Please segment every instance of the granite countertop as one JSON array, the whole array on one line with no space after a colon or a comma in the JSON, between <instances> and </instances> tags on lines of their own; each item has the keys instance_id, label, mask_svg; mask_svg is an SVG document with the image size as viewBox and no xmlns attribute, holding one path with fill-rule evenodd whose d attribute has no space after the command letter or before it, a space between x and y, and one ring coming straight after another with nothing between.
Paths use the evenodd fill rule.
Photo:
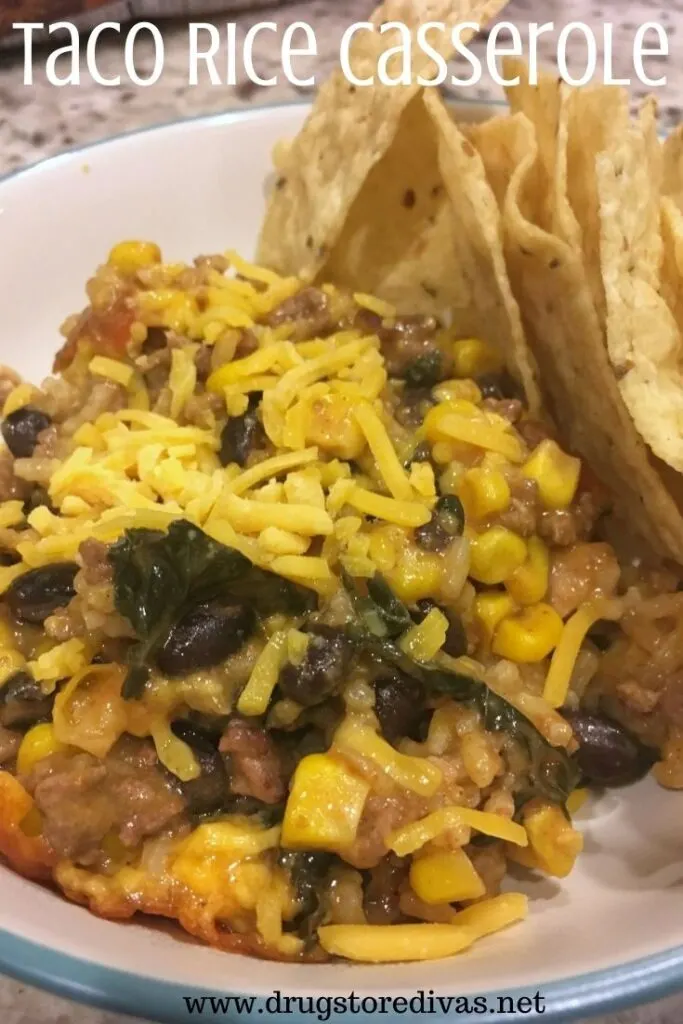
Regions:
<instances>
[{"instance_id":1,"label":"granite countertop","mask_svg":"<svg viewBox=\"0 0 683 1024\"><path fill-rule=\"evenodd\" d=\"M187 86L185 21L179 19L163 22L166 56L164 73L156 85L147 89L99 87L86 79L80 87L53 88L38 72L33 88L22 85L22 54L8 50L0 51L0 174L70 147L83 144L120 132L196 114L306 97L310 91L297 89L287 83L268 89L257 88L245 78L235 87ZM530 21L555 22L557 32L567 23L581 20L600 33L603 21L614 19L615 73L621 77L632 74L631 41L636 27L648 20L658 21L667 29L671 52L666 66L668 85L657 90L664 127L677 123L683 103L682 36L675 33L683 11L683 0L630 0L617 6L615 0L511 0L504 17L516 23L523 34ZM242 33L259 20L307 20L315 29L320 53L310 67L320 81L336 62L339 40L346 25L365 18L372 0L311 0L280 5L261 0L244 0L241 13L234 10L239 0L233 0L231 11L212 20L219 26L227 20L236 20ZM3 1024L124 1024L132 1019L84 1008L0 977L0 1019ZM679 1024L683 1018L683 997L676 997L651 1006L601 1019L599 1024ZM257 48L256 71L265 78L278 69L279 55L272 45ZM106 75L118 71L119 55L116 45L102 46L100 66ZM483 100L500 96L500 89L485 76L468 94ZM540 48L541 59L553 61L553 41ZM136 9L135 0L113 4L116 18L126 7ZM569 68L581 67L581 52L570 52ZM633 89L634 103L643 95L643 89ZM474 43L481 57L483 42ZM215 11L218 0L208 0Z\"/></svg>"}]
</instances>

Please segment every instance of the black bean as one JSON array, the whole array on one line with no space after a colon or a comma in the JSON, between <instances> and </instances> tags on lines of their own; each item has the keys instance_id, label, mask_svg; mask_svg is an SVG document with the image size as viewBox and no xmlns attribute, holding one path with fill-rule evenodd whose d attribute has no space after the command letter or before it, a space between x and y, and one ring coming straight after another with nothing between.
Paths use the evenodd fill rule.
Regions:
<instances>
[{"instance_id":1,"label":"black bean","mask_svg":"<svg viewBox=\"0 0 683 1024\"><path fill-rule=\"evenodd\" d=\"M49 717L54 701L54 694L46 696L40 687L29 673L24 671L18 671L8 678L0 689L0 723L7 728L26 728L45 718Z\"/></svg>"},{"instance_id":2,"label":"black bean","mask_svg":"<svg viewBox=\"0 0 683 1024\"><path fill-rule=\"evenodd\" d=\"M172 722L172 729L175 735L190 746L200 768L200 775L195 779L181 783L181 790L187 802L189 811L194 815L201 816L213 813L221 809L229 795L229 778L225 762L218 749L217 743L210 734L183 720Z\"/></svg>"},{"instance_id":3,"label":"black bean","mask_svg":"<svg viewBox=\"0 0 683 1024\"><path fill-rule=\"evenodd\" d=\"M74 580L79 568L76 563L67 562L53 564L31 570L15 579L6 592L5 597L11 612L18 621L40 624L58 608L66 606L75 595Z\"/></svg>"},{"instance_id":4,"label":"black bean","mask_svg":"<svg viewBox=\"0 0 683 1024\"><path fill-rule=\"evenodd\" d=\"M430 388L437 384L442 378L444 361L441 352L437 349L433 349L417 357L406 368L403 375L408 388Z\"/></svg>"},{"instance_id":5,"label":"black bean","mask_svg":"<svg viewBox=\"0 0 683 1024\"><path fill-rule=\"evenodd\" d=\"M51 419L47 414L33 406L27 405L16 410L4 419L1 429L2 435L10 451L15 458L27 458L31 457L38 442L38 435L44 430L51 425Z\"/></svg>"},{"instance_id":6,"label":"black bean","mask_svg":"<svg viewBox=\"0 0 683 1024\"><path fill-rule=\"evenodd\" d=\"M181 676L200 669L218 665L242 646L255 627L256 617L252 608L245 605L231 605L223 607L211 605L202 605L187 614L171 629L157 657L157 665L163 673L173 676Z\"/></svg>"},{"instance_id":7,"label":"black bean","mask_svg":"<svg viewBox=\"0 0 683 1024\"><path fill-rule=\"evenodd\" d=\"M258 398L252 397L249 407L243 415L238 417L231 417L226 423L222 431L219 458L223 467L236 462L239 466L244 467L251 452L263 443L265 435L257 412Z\"/></svg>"},{"instance_id":8,"label":"black bean","mask_svg":"<svg viewBox=\"0 0 683 1024\"><path fill-rule=\"evenodd\" d=\"M142 352L147 355L166 348L168 343L167 332L164 328L157 326L152 326L147 328L147 335L142 347Z\"/></svg>"},{"instance_id":9,"label":"black bean","mask_svg":"<svg viewBox=\"0 0 683 1024\"><path fill-rule=\"evenodd\" d=\"M39 507L46 507L49 511L54 512L55 510L51 502L48 491L43 487L39 485L34 485L29 494L25 499L23 503L23 511L26 516Z\"/></svg>"},{"instance_id":10,"label":"black bean","mask_svg":"<svg viewBox=\"0 0 683 1024\"><path fill-rule=\"evenodd\" d=\"M321 885L333 861L333 855L323 851L290 851L282 850L278 856L277 862L289 875L299 906L297 917L308 916L316 910L321 890Z\"/></svg>"},{"instance_id":11,"label":"black bean","mask_svg":"<svg viewBox=\"0 0 683 1024\"><path fill-rule=\"evenodd\" d=\"M420 613L413 616L420 623L432 609L436 607L445 615L449 623L443 648L444 652L452 657L457 658L466 655L468 651L468 643L466 631L460 618L448 610L441 607L429 599L423 599L416 604Z\"/></svg>"},{"instance_id":12,"label":"black bean","mask_svg":"<svg viewBox=\"0 0 683 1024\"><path fill-rule=\"evenodd\" d=\"M504 399L510 399L523 397L519 384L514 379L506 369L499 373L493 373L483 374L475 378L475 382L478 386L482 394L482 398L490 398L499 400Z\"/></svg>"},{"instance_id":13,"label":"black bean","mask_svg":"<svg viewBox=\"0 0 683 1024\"><path fill-rule=\"evenodd\" d=\"M389 742L395 742L414 733L418 726L422 717L424 704L424 690L419 682L397 671L392 676L378 679L374 684L375 694L375 712L379 721L382 733Z\"/></svg>"},{"instance_id":14,"label":"black bean","mask_svg":"<svg viewBox=\"0 0 683 1024\"><path fill-rule=\"evenodd\" d=\"M320 703L333 694L344 680L351 654L347 640L342 632L333 628L320 625L310 628L308 646L303 660L300 665L287 664L280 673L278 683L283 695L305 706L312 706Z\"/></svg>"},{"instance_id":15,"label":"black bean","mask_svg":"<svg viewBox=\"0 0 683 1024\"><path fill-rule=\"evenodd\" d=\"M415 530L415 541L425 550L433 552L440 552L445 550L454 537L462 535L465 522L464 510L460 499L454 495L445 495L438 500L429 522Z\"/></svg>"},{"instance_id":16,"label":"black bean","mask_svg":"<svg viewBox=\"0 0 683 1024\"><path fill-rule=\"evenodd\" d=\"M657 757L619 724L604 717L579 711L573 712L565 711L564 715L571 725L579 745L575 758L586 780L598 786L615 787L633 783L645 775Z\"/></svg>"},{"instance_id":17,"label":"black bean","mask_svg":"<svg viewBox=\"0 0 683 1024\"><path fill-rule=\"evenodd\" d=\"M9 550L0 550L0 566L9 566L17 564L21 561L20 556L18 556L16 552Z\"/></svg>"}]
</instances>

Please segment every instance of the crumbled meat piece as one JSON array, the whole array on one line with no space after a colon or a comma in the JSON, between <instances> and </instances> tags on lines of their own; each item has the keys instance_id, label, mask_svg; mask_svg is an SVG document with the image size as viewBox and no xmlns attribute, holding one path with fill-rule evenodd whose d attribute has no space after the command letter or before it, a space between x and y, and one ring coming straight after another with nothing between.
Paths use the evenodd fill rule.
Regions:
<instances>
[{"instance_id":1,"label":"crumbled meat piece","mask_svg":"<svg viewBox=\"0 0 683 1024\"><path fill-rule=\"evenodd\" d=\"M220 740L219 749L221 753L229 755L232 767L231 790L236 795L250 796L267 804L275 804L282 800L285 794L285 785L281 760L273 741L265 729L238 718L233 718L228 724Z\"/></svg>"},{"instance_id":2,"label":"crumbled meat piece","mask_svg":"<svg viewBox=\"0 0 683 1024\"><path fill-rule=\"evenodd\" d=\"M116 412L124 408L127 403L127 391L123 386L112 380L105 379L100 381L94 381L82 407L72 416L63 422L61 429L64 436L71 436L83 423L92 423L102 414L106 412Z\"/></svg>"},{"instance_id":3,"label":"crumbled meat piece","mask_svg":"<svg viewBox=\"0 0 683 1024\"><path fill-rule=\"evenodd\" d=\"M430 388L410 388L406 387L394 412L396 421L406 427L418 428L422 423L426 414L434 404Z\"/></svg>"},{"instance_id":4,"label":"crumbled meat piece","mask_svg":"<svg viewBox=\"0 0 683 1024\"><path fill-rule=\"evenodd\" d=\"M678 672L671 677L667 682L661 695L660 706L665 717L677 726L683 726L683 672Z\"/></svg>"},{"instance_id":5,"label":"crumbled meat piece","mask_svg":"<svg viewBox=\"0 0 683 1024\"><path fill-rule=\"evenodd\" d=\"M312 287L307 287L285 300L265 317L266 324L271 327L275 327L291 323L294 327L292 340L301 341L328 334L334 327L331 317L329 297L322 290Z\"/></svg>"},{"instance_id":6,"label":"crumbled meat piece","mask_svg":"<svg viewBox=\"0 0 683 1024\"><path fill-rule=\"evenodd\" d=\"M240 335L235 352L235 359L245 358L257 350L259 346L258 339L255 333L250 328L245 328L240 331Z\"/></svg>"},{"instance_id":7,"label":"crumbled meat piece","mask_svg":"<svg viewBox=\"0 0 683 1024\"><path fill-rule=\"evenodd\" d=\"M579 537L576 522L571 510L553 510L543 512L539 519L538 528L539 536L547 542L551 547L569 547L577 543Z\"/></svg>"},{"instance_id":8,"label":"crumbled meat piece","mask_svg":"<svg viewBox=\"0 0 683 1024\"><path fill-rule=\"evenodd\" d=\"M610 597L615 594L620 575L620 568L613 550L610 545L603 543L582 543L554 553L553 557L549 590L550 602L557 612L564 618L579 607L582 603L595 597Z\"/></svg>"},{"instance_id":9,"label":"crumbled meat piece","mask_svg":"<svg viewBox=\"0 0 683 1024\"><path fill-rule=\"evenodd\" d=\"M82 574L84 582L90 585L112 582L114 572L108 559L108 547L103 543L91 538L82 543L79 548L79 557L82 567Z\"/></svg>"},{"instance_id":10,"label":"crumbled meat piece","mask_svg":"<svg viewBox=\"0 0 683 1024\"><path fill-rule=\"evenodd\" d=\"M402 791L393 795L378 795L370 794L365 805L356 837L352 845L344 850L344 859L355 867L362 870L376 867L387 855L386 837L393 831L420 817L423 809L424 800L406 791Z\"/></svg>"},{"instance_id":11,"label":"crumbled meat piece","mask_svg":"<svg viewBox=\"0 0 683 1024\"><path fill-rule=\"evenodd\" d=\"M16 499L23 499L26 495L29 489L24 481L15 475L15 461L8 449L4 448L0 450L0 502Z\"/></svg>"},{"instance_id":12,"label":"crumbled meat piece","mask_svg":"<svg viewBox=\"0 0 683 1024\"><path fill-rule=\"evenodd\" d=\"M650 714L658 705L662 696L659 692L646 688L634 680L628 680L616 684L616 693L625 706L638 714ZM681 720L683 722L683 689L680 702Z\"/></svg>"},{"instance_id":13,"label":"crumbled meat piece","mask_svg":"<svg viewBox=\"0 0 683 1024\"><path fill-rule=\"evenodd\" d=\"M21 733L13 731L0 724L0 765L4 765L13 760L16 755L22 739Z\"/></svg>"},{"instance_id":14,"label":"crumbled meat piece","mask_svg":"<svg viewBox=\"0 0 683 1024\"><path fill-rule=\"evenodd\" d=\"M482 408L501 416L513 424L517 424L523 414L524 408L522 403L519 399L509 398L500 399L488 398L482 402Z\"/></svg>"},{"instance_id":15,"label":"crumbled meat piece","mask_svg":"<svg viewBox=\"0 0 683 1024\"><path fill-rule=\"evenodd\" d=\"M101 857L101 843L107 834L116 833L124 845L134 848L142 839L158 834L176 823L185 810L185 804L173 780L159 767L153 747L145 742L126 737L116 745L105 759L100 760L87 753L52 755L39 763L30 775L21 781L32 795L43 818L43 835L57 856L75 860L84 865L96 864Z\"/></svg>"},{"instance_id":16,"label":"crumbled meat piece","mask_svg":"<svg viewBox=\"0 0 683 1024\"><path fill-rule=\"evenodd\" d=\"M420 359L437 355L440 359L440 368L436 378L441 379L447 377L452 365L451 360L444 347L440 346L436 336L440 325L435 317L416 314L394 319L392 326L384 326L381 321L372 328L379 338L389 377L404 378Z\"/></svg>"},{"instance_id":17,"label":"crumbled meat piece","mask_svg":"<svg viewBox=\"0 0 683 1024\"><path fill-rule=\"evenodd\" d=\"M539 511L539 502L537 485L534 480L524 477L520 477L511 482L511 499L509 507L497 517L496 522L525 538L531 537L536 531Z\"/></svg>"},{"instance_id":18,"label":"crumbled meat piece","mask_svg":"<svg viewBox=\"0 0 683 1024\"><path fill-rule=\"evenodd\" d=\"M543 440L553 437L553 433L550 427L541 421L530 418L522 418L517 424L517 430L531 451L534 450Z\"/></svg>"},{"instance_id":19,"label":"crumbled meat piece","mask_svg":"<svg viewBox=\"0 0 683 1024\"><path fill-rule=\"evenodd\" d=\"M194 360L197 373L197 377L199 381L206 381L211 372L212 347L206 344L202 344L197 349Z\"/></svg>"},{"instance_id":20,"label":"crumbled meat piece","mask_svg":"<svg viewBox=\"0 0 683 1024\"><path fill-rule=\"evenodd\" d=\"M21 382L21 377L13 370L1 364L0 365L0 409L4 406L6 400L9 395Z\"/></svg>"}]
</instances>

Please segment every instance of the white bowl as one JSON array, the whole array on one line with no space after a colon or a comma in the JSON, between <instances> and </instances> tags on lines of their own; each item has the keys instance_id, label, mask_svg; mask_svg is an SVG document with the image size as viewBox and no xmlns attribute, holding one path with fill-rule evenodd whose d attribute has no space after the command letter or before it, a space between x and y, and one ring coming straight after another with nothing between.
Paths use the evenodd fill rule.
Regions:
<instances>
[{"instance_id":1,"label":"white bowl","mask_svg":"<svg viewBox=\"0 0 683 1024\"><path fill-rule=\"evenodd\" d=\"M441 997L486 995L492 1012L499 994L515 998L540 993L545 1003L544 1021L568 1020L664 996L683 986L683 794L664 792L648 780L626 792L613 792L593 802L580 816L587 847L570 879L560 882L548 880L524 887L532 899L529 921L479 943L471 952L447 961L391 966L332 964L317 966L268 963L227 954L177 939L171 929L106 922L0 866L0 970L72 997L141 1016L170 1021L188 1020L184 996L243 994L264 998L279 990L286 995L384 997L388 995L412 997L420 989ZM84 304L83 283L115 241L131 236L157 240L172 260L234 247L251 256L261 215L271 147L278 138L295 133L306 111L302 106L285 106L194 120L131 135L58 157L0 181L0 360L39 380L49 369L61 319ZM372 1017L374 1004L366 1001L363 1014L348 1013L349 1024ZM495 1016L473 1012L458 1019L484 1022ZM232 1003L221 1020L238 1020L239 1006ZM418 1022L419 1005L396 1019ZM307 1019L292 1005L291 1022ZM484 116L486 109L469 107L468 116Z\"/></svg>"}]
</instances>

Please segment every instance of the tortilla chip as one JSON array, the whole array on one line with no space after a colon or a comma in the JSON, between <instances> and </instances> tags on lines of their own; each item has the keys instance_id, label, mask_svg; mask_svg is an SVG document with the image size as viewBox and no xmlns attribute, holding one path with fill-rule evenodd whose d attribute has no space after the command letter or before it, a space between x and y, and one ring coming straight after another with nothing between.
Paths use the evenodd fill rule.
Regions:
<instances>
[{"instance_id":1,"label":"tortilla chip","mask_svg":"<svg viewBox=\"0 0 683 1024\"><path fill-rule=\"evenodd\" d=\"M661 280L660 291L677 323L679 331L683 334L683 213L672 198L664 196L661 201L661 225L663 256L661 267Z\"/></svg>"},{"instance_id":2,"label":"tortilla chip","mask_svg":"<svg viewBox=\"0 0 683 1024\"><path fill-rule=\"evenodd\" d=\"M528 219L536 204L532 192L536 179L533 173L537 152L533 126L522 114L508 121L518 136L516 142L509 137L512 128L507 127L506 152L520 154L520 160L513 172L504 205L505 250L512 288L521 310L527 337L541 370L543 385L555 420L568 445L582 455L615 496L615 513L628 517L651 548L659 554L683 561L683 518L675 501L666 489L624 405L610 365L580 253ZM488 170L487 157L495 148L490 145L480 151Z\"/></svg>"},{"instance_id":3,"label":"tortilla chip","mask_svg":"<svg viewBox=\"0 0 683 1024\"><path fill-rule=\"evenodd\" d=\"M663 260L659 182L660 150L656 135L656 115L653 105L646 105L640 117L613 147L597 157L597 177L601 211L601 257L607 309L606 338L609 356L617 378L620 391L638 430L657 456L679 471L683 469L683 375L680 369L683 341L677 322L661 292L660 268Z\"/></svg>"},{"instance_id":4,"label":"tortilla chip","mask_svg":"<svg viewBox=\"0 0 683 1024\"><path fill-rule=\"evenodd\" d=\"M679 209L683 211L683 125L679 125L667 138L662 146L662 188L663 194L671 197Z\"/></svg>"},{"instance_id":5,"label":"tortilla chip","mask_svg":"<svg viewBox=\"0 0 683 1024\"><path fill-rule=\"evenodd\" d=\"M387 152L371 171L347 214L342 231L330 257L320 271L318 278L353 290L371 293L397 305L402 313L441 313L446 310L467 307L467 290L453 266L455 229L447 195L439 169L437 128L428 114L421 91L408 104Z\"/></svg>"},{"instance_id":6,"label":"tortilla chip","mask_svg":"<svg viewBox=\"0 0 683 1024\"><path fill-rule=\"evenodd\" d=\"M535 180L535 187L528 190L529 200L534 203L534 223L548 230L552 230L554 216L553 187L556 172L557 146L560 112L561 81L558 77L545 73L538 75L538 85L530 85L528 63L522 58L507 57L503 63L503 74L506 79L520 77L519 85L506 87L505 91L512 114L524 114L534 126L538 158L528 172Z\"/></svg>"},{"instance_id":7,"label":"tortilla chip","mask_svg":"<svg viewBox=\"0 0 683 1024\"><path fill-rule=\"evenodd\" d=\"M495 196L487 180L482 159L473 145L457 127L440 97L432 91L425 94L425 104L438 130L438 164L450 199L449 210L454 228L454 254L447 253L449 272L466 282L467 307L454 308L454 323L465 332L485 337L500 345L507 355L511 371L522 383L530 411L537 414L541 404L538 371L525 339L518 306L512 294L504 260L502 224Z\"/></svg>"},{"instance_id":8,"label":"tortilla chip","mask_svg":"<svg viewBox=\"0 0 683 1024\"><path fill-rule=\"evenodd\" d=\"M505 61L505 77L520 76L520 85L506 89L511 108L525 114L534 125L539 153L536 168L539 208L533 221L582 252L593 298L600 320L604 322L605 302L600 259L600 216L595 165L596 155L616 144L629 125L628 95L625 90L601 85L572 89L550 74L540 74L537 87L528 84L528 65L519 59Z\"/></svg>"},{"instance_id":9,"label":"tortilla chip","mask_svg":"<svg viewBox=\"0 0 683 1024\"><path fill-rule=\"evenodd\" d=\"M282 273L294 273L312 279L328 258L340 236L350 210L370 172L390 148L405 109L420 91L420 86L356 87L350 83L339 68L320 90L312 110L297 138L280 155L280 167L260 237L259 261ZM448 28L467 21L483 24L499 12L507 0L387 0L374 13L372 20L375 25L397 19L412 27L414 39L419 24L429 21L444 22ZM379 57L399 41L396 32L384 34L359 32L350 60L357 77L375 76ZM421 74L427 78L433 62L414 44L412 51L412 82ZM444 57L452 53L447 33L433 41ZM462 33L463 43L473 35Z\"/></svg>"}]
</instances>

